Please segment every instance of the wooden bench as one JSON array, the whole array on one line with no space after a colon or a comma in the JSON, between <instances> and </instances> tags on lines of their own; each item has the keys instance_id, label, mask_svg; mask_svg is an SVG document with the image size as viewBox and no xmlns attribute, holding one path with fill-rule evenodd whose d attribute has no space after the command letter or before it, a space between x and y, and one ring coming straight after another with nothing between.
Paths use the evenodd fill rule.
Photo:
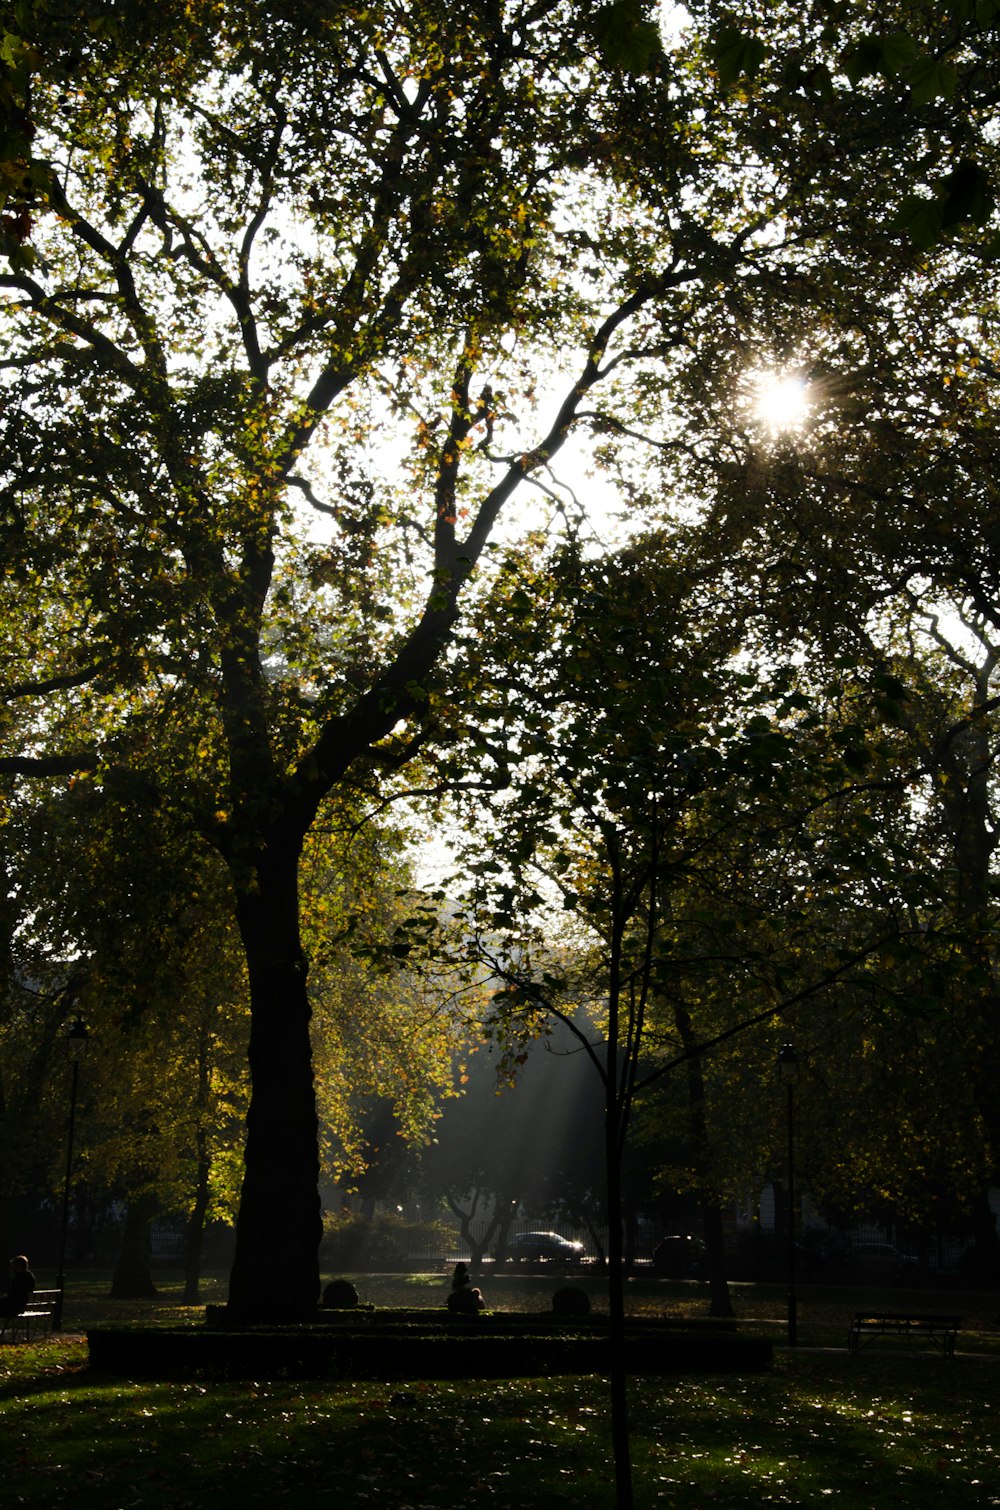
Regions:
<instances>
[{"instance_id":1,"label":"wooden bench","mask_svg":"<svg viewBox=\"0 0 1000 1510\"><path fill-rule=\"evenodd\" d=\"M29 1341L32 1323L40 1321L48 1321L51 1327L58 1305L60 1293L58 1289L36 1289L33 1293L27 1308L16 1316L2 1319L0 1323L0 1341L8 1340L12 1342L17 1341L19 1330L23 1335L24 1341Z\"/></svg>"},{"instance_id":2,"label":"wooden bench","mask_svg":"<svg viewBox=\"0 0 1000 1510\"><path fill-rule=\"evenodd\" d=\"M854 1317L849 1330L848 1346L849 1352L856 1353L880 1337L902 1337L913 1343L925 1340L941 1350L945 1356L952 1356L961 1318L953 1316L924 1314L857 1312Z\"/></svg>"}]
</instances>

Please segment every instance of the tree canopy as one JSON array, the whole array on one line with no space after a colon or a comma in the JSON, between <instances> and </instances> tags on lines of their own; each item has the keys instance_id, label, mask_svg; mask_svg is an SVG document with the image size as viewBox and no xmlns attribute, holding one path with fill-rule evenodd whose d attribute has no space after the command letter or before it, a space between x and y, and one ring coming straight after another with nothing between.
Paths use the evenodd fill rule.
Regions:
<instances>
[{"instance_id":1,"label":"tree canopy","mask_svg":"<svg viewBox=\"0 0 1000 1510\"><path fill-rule=\"evenodd\" d=\"M795 728L816 769L886 766L904 742L898 726L854 733L845 705L899 703L896 646L867 631L906 597L963 596L992 625L992 211L995 6L899 3L883 9L875 36L860 3L748 6L696 0L677 39L635 2L484 6L231 3L143 11L126 4L64 24L42 4L19 11L5 33L1 98L14 131L5 148L32 224L8 232L0 357L3 775L13 802L85 773L113 807L155 814L199 856L221 857L248 973L251 1093L231 1303L235 1315L307 1315L317 1300L319 1142L299 868L307 838L331 792L353 811L382 802L405 765L427 759L426 785L460 782L458 732L486 750L491 717L455 637L498 576L497 546L532 529L569 528L586 556L606 533L701 519L699 579L766 674L731 665L713 682L696 657L677 696L673 795L695 781L726 723L725 701L766 699L778 653L821 656L844 694L825 722ZM570 624L558 651L539 656L515 594L478 618L477 630L519 677L588 675ZM814 423L796 442L763 434L747 404L748 376L774 364L801 370L813 389ZM762 705L731 741L750 791L773 800L793 735ZM614 708L582 708L578 733L592 764L614 754ZM832 827L822 841L858 871L871 861L874 834ZM682 663L691 646L665 611L658 654ZM529 611L547 602L542 580L526 587ZM937 506L944 486L971 514ZM708 730L693 754L685 719ZM921 767L940 786L945 759Z\"/></svg>"}]
</instances>

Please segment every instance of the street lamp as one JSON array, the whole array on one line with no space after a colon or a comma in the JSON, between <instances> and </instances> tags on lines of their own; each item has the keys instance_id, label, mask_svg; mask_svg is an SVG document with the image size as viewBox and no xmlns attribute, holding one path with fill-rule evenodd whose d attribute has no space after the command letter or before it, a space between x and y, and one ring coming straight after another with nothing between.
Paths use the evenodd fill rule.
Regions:
<instances>
[{"instance_id":1,"label":"street lamp","mask_svg":"<svg viewBox=\"0 0 1000 1510\"><path fill-rule=\"evenodd\" d=\"M84 1022L78 1016L65 1036L64 1043L71 1066L71 1087L70 1110L62 1212L57 1285L58 1295L52 1321L53 1330L61 1329L65 1287L65 1261L68 1230L73 1151L78 1089L79 1066L88 1046L89 1032Z\"/></svg>"},{"instance_id":2,"label":"street lamp","mask_svg":"<svg viewBox=\"0 0 1000 1510\"><path fill-rule=\"evenodd\" d=\"M794 1181L794 1090L799 1078L801 1062L792 1043L786 1042L778 1052L777 1061L779 1079L786 1086L787 1102L787 1221L788 1267L787 1337L789 1346L797 1346L797 1309L795 1271L795 1204Z\"/></svg>"}]
</instances>

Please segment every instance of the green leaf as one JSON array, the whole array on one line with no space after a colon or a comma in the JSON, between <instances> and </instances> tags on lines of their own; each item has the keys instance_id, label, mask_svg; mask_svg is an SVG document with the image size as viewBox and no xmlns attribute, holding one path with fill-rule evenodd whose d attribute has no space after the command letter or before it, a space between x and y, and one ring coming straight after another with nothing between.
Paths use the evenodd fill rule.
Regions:
<instances>
[{"instance_id":1,"label":"green leaf","mask_svg":"<svg viewBox=\"0 0 1000 1510\"><path fill-rule=\"evenodd\" d=\"M15 67L19 59L19 55L23 48L23 43L20 38L5 31L0 38L0 62L11 68Z\"/></svg>"},{"instance_id":2,"label":"green leaf","mask_svg":"<svg viewBox=\"0 0 1000 1510\"><path fill-rule=\"evenodd\" d=\"M943 179L939 189L941 204L941 222L944 229L963 224L984 225L992 213L995 203L995 196L989 176L973 159L964 159Z\"/></svg>"},{"instance_id":3,"label":"green leaf","mask_svg":"<svg viewBox=\"0 0 1000 1510\"><path fill-rule=\"evenodd\" d=\"M929 57L917 58L909 71L909 83L913 103L918 105L927 103L938 98L953 98L957 85L957 76L955 70L949 65Z\"/></svg>"},{"instance_id":4,"label":"green leaf","mask_svg":"<svg viewBox=\"0 0 1000 1510\"><path fill-rule=\"evenodd\" d=\"M860 772L866 769L870 764L870 757L866 749L858 747L849 747L843 751L843 760L848 769L853 772Z\"/></svg>"},{"instance_id":5,"label":"green leaf","mask_svg":"<svg viewBox=\"0 0 1000 1510\"><path fill-rule=\"evenodd\" d=\"M647 71L653 57L659 52L661 45L659 29L655 23L644 19L643 8L639 0L613 0L613 3L603 6L595 13L594 26L597 43L606 60L611 66L632 74L641 74Z\"/></svg>"},{"instance_id":6,"label":"green leaf","mask_svg":"<svg viewBox=\"0 0 1000 1510\"><path fill-rule=\"evenodd\" d=\"M905 701L909 695L907 686L900 678L890 673L881 672L874 679L877 689L887 697L895 701Z\"/></svg>"},{"instance_id":7,"label":"green leaf","mask_svg":"<svg viewBox=\"0 0 1000 1510\"><path fill-rule=\"evenodd\" d=\"M720 83L727 89L741 77L752 78L758 73L766 57L766 48L758 38L745 34L733 27L724 27L717 34L710 46L710 57L718 73Z\"/></svg>"},{"instance_id":8,"label":"green leaf","mask_svg":"<svg viewBox=\"0 0 1000 1510\"><path fill-rule=\"evenodd\" d=\"M908 33L898 32L880 39L881 68L887 77L896 77L914 65L919 57L917 45Z\"/></svg>"},{"instance_id":9,"label":"green leaf","mask_svg":"<svg viewBox=\"0 0 1000 1510\"><path fill-rule=\"evenodd\" d=\"M880 42L874 38L866 38L845 51L841 57L841 65L852 85L857 85L863 78L875 75L881 71L882 63L882 52Z\"/></svg>"},{"instance_id":10,"label":"green leaf","mask_svg":"<svg viewBox=\"0 0 1000 1510\"><path fill-rule=\"evenodd\" d=\"M942 215L940 202L916 195L910 195L905 198L891 224L892 229L905 233L918 249L927 250L939 240L942 229Z\"/></svg>"}]
</instances>

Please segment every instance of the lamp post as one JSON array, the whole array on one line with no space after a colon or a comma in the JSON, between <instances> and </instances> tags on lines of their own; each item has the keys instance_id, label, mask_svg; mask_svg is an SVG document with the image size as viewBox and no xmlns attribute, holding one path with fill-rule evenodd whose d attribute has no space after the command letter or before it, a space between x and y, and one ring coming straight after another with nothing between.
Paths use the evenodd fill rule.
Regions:
<instances>
[{"instance_id":1,"label":"lamp post","mask_svg":"<svg viewBox=\"0 0 1000 1510\"><path fill-rule=\"evenodd\" d=\"M78 1016L65 1036L65 1046L71 1065L71 1085L70 1110L60 1238L57 1284L58 1296L52 1320L53 1331L60 1329L62 1324L65 1284L65 1263L68 1229L74 1137L77 1105L79 1066L88 1046L89 1032L84 1022Z\"/></svg>"},{"instance_id":2,"label":"lamp post","mask_svg":"<svg viewBox=\"0 0 1000 1510\"><path fill-rule=\"evenodd\" d=\"M794 1090L799 1078L801 1062L792 1043L788 1042L783 1045L777 1056L778 1077L785 1086L787 1099L787 1232L788 1254L787 1340L790 1346L797 1346L797 1309L795 1263L795 1203L794 1180Z\"/></svg>"}]
</instances>

